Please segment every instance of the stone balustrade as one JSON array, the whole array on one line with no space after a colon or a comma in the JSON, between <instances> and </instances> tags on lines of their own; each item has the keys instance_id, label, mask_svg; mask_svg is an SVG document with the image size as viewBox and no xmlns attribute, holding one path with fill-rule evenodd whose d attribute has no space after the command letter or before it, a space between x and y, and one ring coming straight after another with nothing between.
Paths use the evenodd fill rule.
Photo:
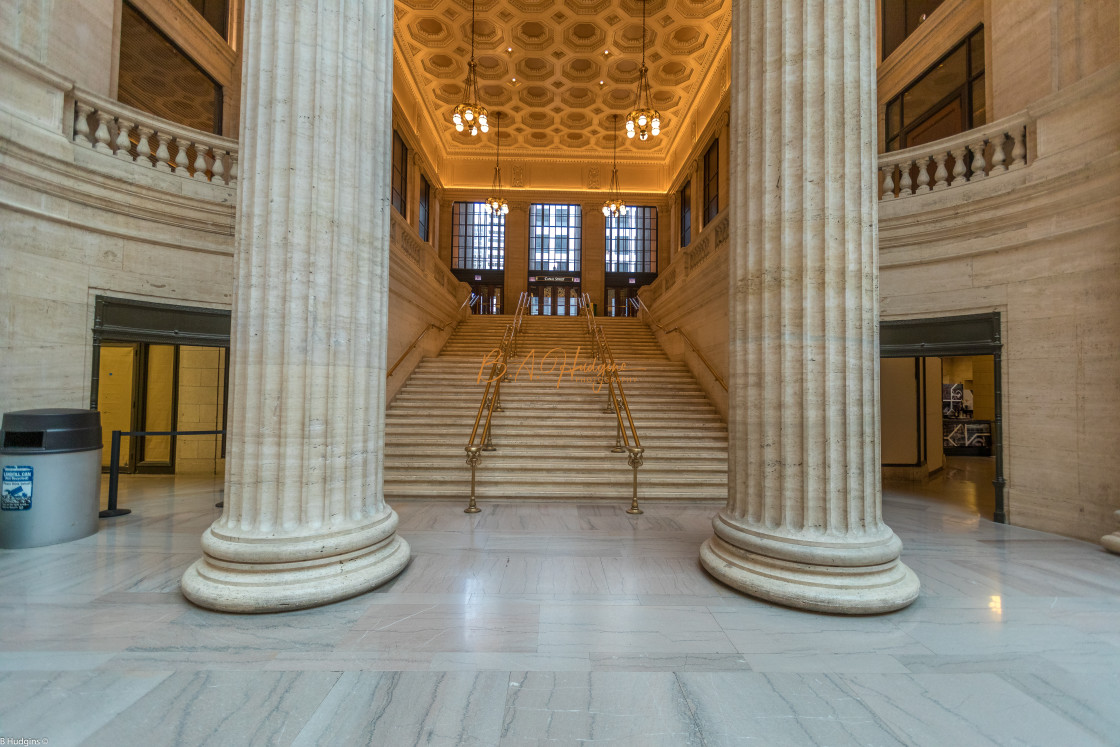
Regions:
<instances>
[{"instance_id":1,"label":"stone balustrade","mask_svg":"<svg viewBox=\"0 0 1120 747\"><path fill-rule=\"evenodd\" d=\"M727 248L729 232L729 219L730 211L724 209L715 219L708 223L690 244L677 252L667 268L661 271L655 281L642 289L642 297L648 305L653 305L663 295L671 291L676 285L689 277L711 258Z\"/></svg>"},{"instance_id":2,"label":"stone balustrade","mask_svg":"<svg viewBox=\"0 0 1120 747\"><path fill-rule=\"evenodd\" d=\"M1033 135L1033 120L1024 112L949 138L891 153L880 155L878 168L880 188L880 200L889 200L938 191L995 176L1026 166L1028 162L1028 143Z\"/></svg>"},{"instance_id":3,"label":"stone balustrade","mask_svg":"<svg viewBox=\"0 0 1120 747\"><path fill-rule=\"evenodd\" d=\"M75 88L73 92L73 141L77 144L124 160L197 180L234 186L237 180L238 158L238 144L236 140L210 134L163 119L104 97Z\"/></svg>"}]
</instances>

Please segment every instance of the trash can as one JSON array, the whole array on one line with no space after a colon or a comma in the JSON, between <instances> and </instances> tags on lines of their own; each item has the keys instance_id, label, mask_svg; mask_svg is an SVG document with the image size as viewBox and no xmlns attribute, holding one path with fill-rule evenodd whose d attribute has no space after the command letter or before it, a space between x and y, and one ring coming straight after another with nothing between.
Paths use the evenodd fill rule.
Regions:
<instances>
[{"instance_id":1,"label":"trash can","mask_svg":"<svg viewBox=\"0 0 1120 747\"><path fill-rule=\"evenodd\" d=\"M0 548L26 548L67 542L94 534L97 530L100 488L102 437L98 411L75 409L38 409L5 413L0 428L0 471L3 475L0 493Z\"/></svg>"}]
</instances>

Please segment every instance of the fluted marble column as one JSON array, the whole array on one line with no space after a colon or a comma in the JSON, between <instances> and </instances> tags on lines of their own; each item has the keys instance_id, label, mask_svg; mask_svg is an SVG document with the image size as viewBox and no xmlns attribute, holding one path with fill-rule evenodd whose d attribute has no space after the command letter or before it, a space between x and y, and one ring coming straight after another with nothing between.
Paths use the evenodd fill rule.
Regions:
<instances>
[{"instance_id":1,"label":"fluted marble column","mask_svg":"<svg viewBox=\"0 0 1120 747\"><path fill-rule=\"evenodd\" d=\"M250 0L246 3L237 242L237 272L233 322L229 436L224 512L202 537L204 557L189 568L182 580L183 594L199 605L224 611L259 612L307 607L349 597L375 587L397 575L409 560L409 545L396 535L397 516L382 500L388 274L392 0Z\"/></svg>"},{"instance_id":2,"label":"fluted marble column","mask_svg":"<svg viewBox=\"0 0 1120 747\"><path fill-rule=\"evenodd\" d=\"M747 0L733 3L730 283L730 450L728 506L714 519L715 534L701 549L702 564L713 576L746 593L785 605L819 611L856 614L890 611L912 603L920 586L914 573L899 561L901 542L881 518L878 380L877 205L875 197L875 14L872 0Z\"/></svg>"},{"instance_id":3,"label":"fluted marble column","mask_svg":"<svg viewBox=\"0 0 1120 747\"><path fill-rule=\"evenodd\" d=\"M1102 537L1100 541L1103 547L1107 550L1116 554L1120 554L1120 530L1108 535ZM1120 521L1120 509L1113 514L1119 523Z\"/></svg>"}]
</instances>

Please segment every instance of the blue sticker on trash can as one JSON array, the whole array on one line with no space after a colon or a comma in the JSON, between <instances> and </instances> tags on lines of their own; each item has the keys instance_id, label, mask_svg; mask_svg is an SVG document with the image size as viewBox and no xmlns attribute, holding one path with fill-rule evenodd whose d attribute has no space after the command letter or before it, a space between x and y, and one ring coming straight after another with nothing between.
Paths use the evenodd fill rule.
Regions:
<instances>
[{"instance_id":1,"label":"blue sticker on trash can","mask_svg":"<svg viewBox=\"0 0 1120 747\"><path fill-rule=\"evenodd\" d=\"M0 492L0 509L5 511L28 510L32 507L33 478L33 466L3 466L2 471L2 492Z\"/></svg>"}]
</instances>

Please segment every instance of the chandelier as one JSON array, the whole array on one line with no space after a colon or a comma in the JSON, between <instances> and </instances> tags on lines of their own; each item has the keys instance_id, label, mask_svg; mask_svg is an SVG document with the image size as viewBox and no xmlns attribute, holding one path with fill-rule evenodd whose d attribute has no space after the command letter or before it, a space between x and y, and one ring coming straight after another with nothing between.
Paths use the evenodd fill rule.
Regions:
<instances>
[{"instance_id":1,"label":"chandelier","mask_svg":"<svg viewBox=\"0 0 1120 747\"><path fill-rule=\"evenodd\" d=\"M509 208L507 202L501 195L502 189L500 163L500 114L495 111L495 118L497 123L496 142L496 161L494 177L492 185L493 194L486 199L485 203L494 216L503 216L509 213Z\"/></svg>"},{"instance_id":2,"label":"chandelier","mask_svg":"<svg viewBox=\"0 0 1120 747\"><path fill-rule=\"evenodd\" d=\"M617 148L618 140L617 123L618 115L614 115L613 120L614 126L612 174L608 191L608 198L602 206L602 213L609 218L616 218L626 214L627 209L621 197L620 183L617 168Z\"/></svg>"},{"instance_id":3,"label":"chandelier","mask_svg":"<svg viewBox=\"0 0 1120 747\"><path fill-rule=\"evenodd\" d=\"M484 133L488 132L487 110L479 103L480 98L478 88L476 73L476 64L474 52L475 34L475 2L472 0L471 9L471 55L468 64L468 72L465 87L464 102L456 105L453 111L452 120L457 132L468 131L470 135L475 136L480 130Z\"/></svg>"},{"instance_id":4,"label":"chandelier","mask_svg":"<svg viewBox=\"0 0 1120 747\"><path fill-rule=\"evenodd\" d=\"M636 108L627 115L626 129L628 138L634 138L636 134L640 140L647 140L650 135L657 136L660 132L660 113L652 106L650 98L650 87L648 79L648 70L645 59L646 53L646 0L642 0L642 61L639 74Z\"/></svg>"}]
</instances>

